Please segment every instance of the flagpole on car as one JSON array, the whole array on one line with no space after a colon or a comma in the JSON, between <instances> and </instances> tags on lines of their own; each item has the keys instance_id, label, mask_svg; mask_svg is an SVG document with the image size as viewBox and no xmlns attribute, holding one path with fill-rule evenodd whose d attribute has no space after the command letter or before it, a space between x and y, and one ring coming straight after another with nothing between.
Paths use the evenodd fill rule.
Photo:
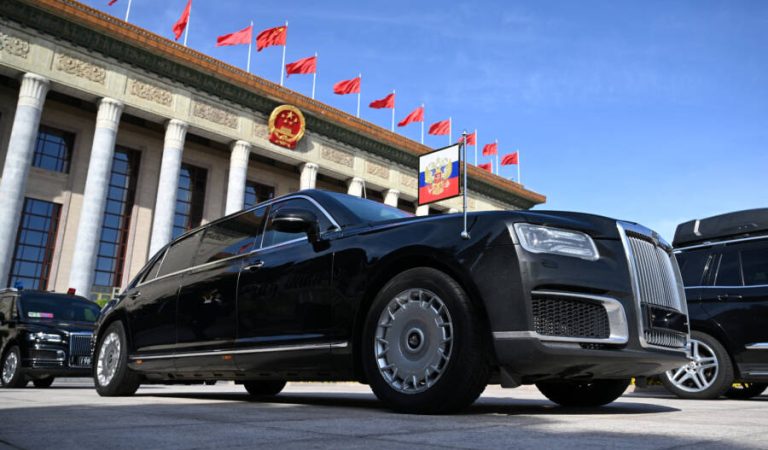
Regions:
<instances>
[{"instance_id":1,"label":"flagpole on car","mask_svg":"<svg viewBox=\"0 0 768 450\"><path fill-rule=\"evenodd\" d=\"M462 156L463 172L462 176L463 180L463 230L461 233L461 238L466 240L470 238L467 228L467 177L466 144L467 134L465 129L462 134L463 139L461 141Z\"/></svg>"},{"instance_id":2,"label":"flagpole on car","mask_svg":"<svg viewBox=\"0 0 768 450\"><path fill-rule=\"evenodd\" d=\"M287 39L287 34L288 22L286 19L285 26L285 31L286 35L285 40L285 44L283 45L282 58L281 71L280 80L280 84L282 87L284 82L285 62L286 57ZM314 93L314 81L313 83L313 91ZM313 98L314 98L314 94L313 93Z\"/></svg>"}]
</instances>

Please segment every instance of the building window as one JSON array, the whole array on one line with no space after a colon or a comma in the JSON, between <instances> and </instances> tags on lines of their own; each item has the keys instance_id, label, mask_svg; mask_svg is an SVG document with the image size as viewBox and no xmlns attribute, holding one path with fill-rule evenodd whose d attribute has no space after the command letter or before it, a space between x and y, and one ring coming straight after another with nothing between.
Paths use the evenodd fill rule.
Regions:
<instances>
[{"instance_id":1,"label":"building window","mask_svg":"<svg viewBox=\"0 0 768 450\"><path fill-rule=\"evenodd\" d=\"M68 173L71 156L74 143L74 134L48 127L41 126L38 133L33 160L33 166L44 169L57 172Z\"/></svg>"},{"instance_id":2,"label":"building window","mask_svg":"<svg viewBox=\"0 0 768 450\"><path fill-rule=\"evenodd\" d=\"M9 286L14 287L18 285L27 289L34 289L47 290L60 213L61 205L54 203L25 197L24 205L18 231L16 244L9 277Z\"/></svg>"},{"instance_id":3,"label":"building window","mask_svg":"<svg viewBox=\"0 0 768 450\"><path fill-rule=\"evenodd\" d=\"M274 187L269 186L254 182L248 181L247 180L245 190L244 205L244 209L252 207L259 203L272 199L275 192Z\"/></svg>"},{"instance_id":4,"label":"building window","mask_svg":"<svg viewBox=\"0 0 768 450\"><path fill-rule=\"evenodd\" d=\"M202 218L206 186L207 170L186 164L182 164L180 174L177 196L173 230L173 239L183 234L187 231L200 225Z\"/></svg>"},{"instance_id":5,"label":"building window","mask_svg":"<svg viewBox=\"0 0 768 450\"><path fill-rule=\"evenodd\" d=\"M115 287L119 287L123 278L124 264L129 230L134 203L140 156L139 152L117 147L114 154L98 250L94 280L94 291L110 294Z\"/></svg>"}]
</instances>

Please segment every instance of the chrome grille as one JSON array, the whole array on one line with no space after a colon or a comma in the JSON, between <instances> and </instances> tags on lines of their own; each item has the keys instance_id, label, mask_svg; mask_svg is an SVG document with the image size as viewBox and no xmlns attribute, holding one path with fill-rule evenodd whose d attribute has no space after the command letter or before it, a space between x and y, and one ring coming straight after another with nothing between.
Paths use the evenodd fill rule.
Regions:
<instances>
[{"instance_id":1,"label":"chrome grille","mask_svg":"<svg viewBox=\"0 0 768 450\"><path fill-rule=\"evenodd\" d=\"M628 242L631 248L635 264L635 269L639 290L640 299L644 303L673 309L679 311L684 311L679 286L676 281L676 271L674 256L652 242L643 238L638 237L633 233L627 233Z\"/></svg>"},{"instance_id":2,"label":"chrome grille","mask_svg":"<svg viewBox=\"0 0 768 450\"><path fill-rule=\"evenodd\" d=\"M684 348L687 344L687 336L672 332L660 330L647 330L644 332L645 340L650 344L666 347L679 348Z\"/></svg>"},{"instance_id":3,"label":"chrome grille","mask_svg":"<svg viewBox=\"0 0 768 450\"><path fill-rule=\"evenodd\" d=\"M90 356L91 352L91 347L90 343L92 334L90 333L80 333L76 334L70 334L69 351L69 357L78 356Z\"/></svg>"}]
</instances>

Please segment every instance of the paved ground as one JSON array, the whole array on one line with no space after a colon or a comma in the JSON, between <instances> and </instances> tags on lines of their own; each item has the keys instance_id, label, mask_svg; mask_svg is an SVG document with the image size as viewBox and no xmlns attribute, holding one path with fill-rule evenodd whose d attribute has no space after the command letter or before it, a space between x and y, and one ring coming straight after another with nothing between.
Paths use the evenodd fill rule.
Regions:
<instances>
[{"instance_id":1,"label":"paved ground","mask_svg":"<svg viewBox=\"0 0 768 450\"><path fill-rule=\"evenodd\" d=\"M416 448L576 448L667 449L688 447L717 449L726 448L768 448L768 395L748 401L684 401L659 393L644 394L628 393L608 407L583 410L556 407L530 386L507 391L491 386L466 414L450 416L418 416L395 414L384 408L365 386L353 384L328 384L312 383L290 384L280 396L270 403L251 402L240 386L223 383L214 386L144 387L132 398L99 398L87 380L58 380L51 389L0 390L0 449L85 449L140 448L147 449L194 448L330 448L334 449L361 448L409 449Z\"/></svg>"}]
</instances>

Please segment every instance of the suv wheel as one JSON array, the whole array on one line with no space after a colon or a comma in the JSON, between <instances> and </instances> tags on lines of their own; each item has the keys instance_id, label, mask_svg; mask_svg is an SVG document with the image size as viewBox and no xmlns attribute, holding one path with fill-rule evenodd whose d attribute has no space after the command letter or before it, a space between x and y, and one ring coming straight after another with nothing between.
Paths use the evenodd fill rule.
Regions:
<instances>
[{"instance_id":1,"label":"suv wheel","mask_svg":"<svg viewBox=\"0 0 768 450\"><path fill-rule=\"evenodd\" d=\"M427 414L451 413L461 410L473 403L486 387L489 376L489 366L483 328L475 310L467 295L458 283L446 274L435 269L422 267L408 270L396 276L384 286L373 301L364 326L361 349L364 368L374 394L392 408L400 412Z\"/></svg>"},{"instance_id":2,"label":"suv wheel","mask_svg":"<svg viewBox=\"0 0 768 450\"><path fill-rule=\"evenodd\" d=\"M758 396L764 392L768 386L768 383L737 382L732 385L724 394L727 398L739 400L746 400Z\"/></svg>"},{"instance_id":3,"label":"suv wheel","mask_svg":"<svg viewBox=\"0 0 768 450\"><path fill-rule=\"evenodd\" d=\"M119 320L109 325L98 342L95 353L96 357L93 375L97 392L102 396L129 396L134 394L140 385L140 377L128 367L128 348L125 330L123 325Z\"/></svg>"},{"instance_id":4,"label":"suv wheel","mask_svg":"<svg viewBox=\"0 0 768 450\"><path fill-rule=\"evenodd\" d=\"M536 383L537 389L550 400L562 406L585 407L592 407L601 406L612 402L621 396L632 381L628 379L626 380L594 380L582 382L578 381L549 381Z\"/></svg>"},{"instance_id":5,"label":"suv wheel","mask_svg":"<svg viewBox=\"0 0 768 450\"><path fill-rule=\"evenodd\" d=\"M684 366L668 371L661 375L661 381L668 390L681 398L690 399L714 399L720 397L730 388L734 378L733 366L726 350L716 339L709 335L698 331L692 331L690 340L692 360Z\"/></svg>"},{"instance_id":6,"label":"suv wheel","mask_svg":"<svg viewBox=\"0 0 768 450\"><path fill-rule=\"evenodd\" d=\"M5 354L2 361L0 381L5 388L21 388L26 386L28 381L26 379L21 369L21 360L19 346L12 346Z\"/></svg>"}]
</instances>

